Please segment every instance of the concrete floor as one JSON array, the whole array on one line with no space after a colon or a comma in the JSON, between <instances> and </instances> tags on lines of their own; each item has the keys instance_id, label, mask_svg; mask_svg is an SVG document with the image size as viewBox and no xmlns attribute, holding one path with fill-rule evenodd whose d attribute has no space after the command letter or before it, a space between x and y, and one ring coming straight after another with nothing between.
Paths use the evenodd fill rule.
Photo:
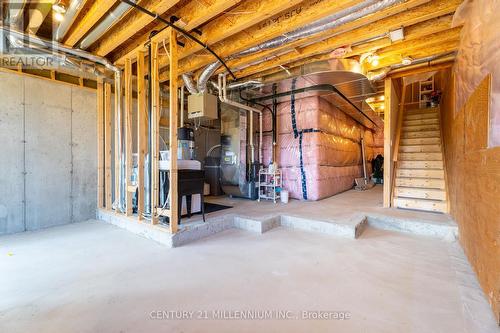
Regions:
<instances>
[{"instance_id":1,"label":"concrete floor","mask_svg":"<svg viewBox=\"0 0 500 333\"><path fill-rule=\"evenodd\" d=\"M373 188L366 191L360 191L350 190L328 198L318 201L312 201L290 200L288 204L284 204L280 202L275 204L271 201L263 201L258 203L249 200L237 198L230 198L226 196L216 197L208 197L206 200L210 202L233 206L234 208L213 213L209 216L219 216L229 213L233 213L244 216L250 216L254 218L262 218L271 215L283 213L294 216L301 217L306 217L311 219L336 222L347 221L354 214L368 214L389 216L394 218L424 220L430 223L449 225L455 224L448 214L444 214L389 208L383 208L383 185L377 185ZM183 218L183 223L187 224L191 222L198 222L202 219L200 215L194 215L191 219Z\"/></svg>"},{"instance_id":2,"label":"concrete floor","mask_svg":"<svg viewBox=\"0 0 500 333\"><path fill-rule=\"evenodd\" d=\"M279 227L262 234L232 229L181 247L171 249L104 222L90 221L39 231L0 237L0 320L1 332L176 332L341 332L499 332L489 308L462 253L456 243L418 236L368 228L358 239L354 240ZM238 311L279 310L293 318L302 316L302 311L342 311L351 315L349 320L308 320L300 319L264 320L196 319L199 310L212 319L215 311L224 311L226 316L235 316ZM152 319L151 316L166 315L173 310L194 311L193 320Z\"/></svg>"}]
</instances>

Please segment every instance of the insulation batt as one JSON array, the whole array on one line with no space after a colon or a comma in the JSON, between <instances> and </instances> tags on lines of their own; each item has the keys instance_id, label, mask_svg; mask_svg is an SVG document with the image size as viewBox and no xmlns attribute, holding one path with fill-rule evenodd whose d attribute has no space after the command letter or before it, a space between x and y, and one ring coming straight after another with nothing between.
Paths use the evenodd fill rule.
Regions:
<instances>
[{"instance_id":1,"label":"insulation batt","mask_svg":"<svg viewBox=\"0 0 500 333\"><path fill-rule=\"evenodd\" d=\"M289 191L291 198L304 199L304 191L308 200L319 200L347 190L352 188L355 178L363 176L361 145L361 136L365 141L368 173L371 173L371 161L378 153L383 152L383 131L372 132L356 122L339 109L319 96L313 96L304 98L296 98L295 103L296 126L298 132L305 129L310 129L314 131L302 134L302 171L300 161L300 147L299 138L295 136L292 124L291 107L291 101L281 103L277 105L278 114L276 156L277 162L283 173L283 188ZM272 120L269 112L263 112L263 127L266 132L263 138L263 164L268 165L272 159Z\"/></svg>"}]
</instances>

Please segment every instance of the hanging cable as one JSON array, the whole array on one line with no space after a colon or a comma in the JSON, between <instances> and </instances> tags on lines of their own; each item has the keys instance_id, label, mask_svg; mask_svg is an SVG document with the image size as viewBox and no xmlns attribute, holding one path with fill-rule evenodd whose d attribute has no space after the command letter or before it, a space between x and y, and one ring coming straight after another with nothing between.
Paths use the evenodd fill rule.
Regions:
<instances>
[{"instance_id":1,"label":"hanging cable","mask_svg":"<svg viewBox=\"0 0 500 333\"><path fill-rule=\"evenodd\" d=\"M202 46L215 57L216 57L219 62L224 66L233 79L237 79L236 77L221 57L214 52L209 46L191 34L187 31L181 28L162 18L159 14L152 12L145 8L129 0L119 0L125 3L138 10L146 14L163 23L186 36L188 38Z\"/></svg>"}]
</instances>

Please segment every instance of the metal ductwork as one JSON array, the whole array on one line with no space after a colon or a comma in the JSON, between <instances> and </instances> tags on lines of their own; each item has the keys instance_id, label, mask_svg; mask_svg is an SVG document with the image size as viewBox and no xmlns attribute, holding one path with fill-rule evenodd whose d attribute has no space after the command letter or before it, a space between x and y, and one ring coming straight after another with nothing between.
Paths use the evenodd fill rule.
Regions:
<instances>
[{"instance_id":1,"label":"metal ductwork","mask_svg":"<svg viewBox=\"0 0 500 333\"><path fill-rule=\"evenodd\" d=\"M404 1L405 0L384 0L380 1L372 0L366 0L354 6L324 18L288 33L270 40L248 49L235 54L228 57L228 59L234 59L254 53L263 50L275 48L302 38L308 37L313 35L342 25L348 23L365 16L376 12ZM222 64L218 61L207 66L203 71L199 78L198 85L198 90L203 91L206 89L206 85L209 79Z\"/></svg>"},{"instance_id":2,"label":"metal ductwork","mask_svg":"<svg viewBox=\"0 0 500 333\"><path fill-rule=\"evenodd\" d=\"M371 81L378 81L384 79L389 71L390 71L390 67L387 67L380 69L366 73L366 77Z\"/></svg>"},{"instance_id":3,"label":"metal ductwork","mask_svg":"<svg viewBox=\"0 0 500 333\"><path fill-rule=\"evenodd\" d=\"M359 123L368 128L373 128L381 126L381 119L371 110L364 110L363 105L365 99L376 93L369 79L362 74L352 70L360 66L358 62L348 59L336 59L336 61L320 61L306 64L289 69L289 73L283 71L266 76L262 78L262 87L245 89L245 93L252 102L267 104L275 99L278 103L288 101L292 92L297 96L304 97L317 96L321 97L340 109ZM279 82L275 91L272 87Z\"/></svg>"},{"instance_id":4,"label":"metal ductwork","mask_svg":"<svg viewBox=\"0 0 500 333\"><path fill-rule=\"evenodd\" d=\"M21 25L23 17L24 9L26 5L26 0L21 0L17 1L9 1L6 9L7 17L4 18L7 23L7 25L18 28L22 28Z\"/></svg>"},{"instance_id":5,"label":"metal ductwork","mask_svg":"<svg viewBox=\"0 0 500 333\"><path fill-rule=\"evenodd\" d=\"M129 11L131 7L127 3L120 2L118 6L114 9L93 29L80 43L79 47L82 49L86 49L99 39L105 32L109 30L114 23L115 23ZM135 0L130 0L135 3Z\"/></svg>"},{"instance_id":6,"label":"metal ductwork","mask_svg":"<svg viewBox=\"0 0 500 333\"><path fill-rule=\"evenodd\" d=\"M105 71L106 69L115 73L120 72L120 70L105 58L97 56L82 50L74 49L53 41L49 41L38 37L34 35L28 34L6 27L0 27L1 34L6 36L13 47L18 48L25 48L31 50L35 50L50 57L54 57L58 56L67 59L74 58L69 65L67 61L61 64L63 66L63 70L65 66L75 69L74 65L83 61L87 61L87 70L89 64L97 64L105 67L95 75L100 75L105 76Z\"/></svg>"},{"instance_id":7,"label":"metal ductwork","mask_svg":"<svg viewBox=\"0 0 500 333\"><path fill-rule=\"evenodd\" d=\"M192 73L183 73L182 76L183 81L186 87L191 94L197 94L198 92L192 76Z\"/></svg>"},{"instance_id":8,"label":"metal ductwork","mask_svg":"<svg viewBox=\"0 0 500 333\"><path fill-rule=\"evenodd\" d=\"M67 32L72 23L76 16L78 14L84 3L84 1L82 0L72 0L67 11L66 12L64 16L64 19L59 25L55 32L55 38L57 41L61 41Z\"/></svg>"}]
</instances>

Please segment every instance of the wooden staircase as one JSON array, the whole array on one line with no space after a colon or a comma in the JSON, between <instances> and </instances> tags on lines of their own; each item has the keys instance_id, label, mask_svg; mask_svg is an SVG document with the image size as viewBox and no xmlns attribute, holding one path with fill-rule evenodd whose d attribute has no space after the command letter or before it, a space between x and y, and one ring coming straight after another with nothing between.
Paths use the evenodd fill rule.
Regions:
<instances>
[{"instance_id":1,"label":"wooden staircase","mask_svg":"<svg viewBox=\"0 0 500 333\"><path fill-rule=\"evenodd\" d=\"M426 108L406 111L401 128L398 157L395 169L395 178L393 194L393 203L394 207L444 213L448 211L441 139L441 134L439 120L439 108Z\"/></svg>"}]
</instances>

